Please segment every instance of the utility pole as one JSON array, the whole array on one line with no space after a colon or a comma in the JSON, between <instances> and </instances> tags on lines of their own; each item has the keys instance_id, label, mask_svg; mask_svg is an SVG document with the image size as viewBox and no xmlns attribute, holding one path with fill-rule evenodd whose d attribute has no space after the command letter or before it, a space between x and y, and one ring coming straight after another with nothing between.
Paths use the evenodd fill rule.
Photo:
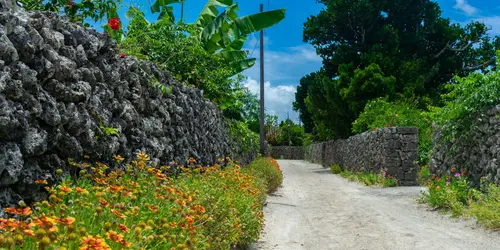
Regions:
<instances>
[{"instance_id":1,"label":"utility pole","mask_svg":"<svg viewBox=\"0 0 500 250\"><path fill-rule=\"evenodd\" d=\"M185 22L184 21L184 5L185 1L182 1L181 4L181 23Z\"/></svg>"},{"instance_id":2,"label":"utility pole","mask_svg":"<svg viewBox=\"0 0 500 250\"><path fill-rule=\"evenodd\" d=\"M260 152L264 157L265 153L265 147L264 126L265 117L264 112L264 30L261 30L260 33ZM264 5L260 3L260 12L264 12Z\"/></svg>"}]
</instances>

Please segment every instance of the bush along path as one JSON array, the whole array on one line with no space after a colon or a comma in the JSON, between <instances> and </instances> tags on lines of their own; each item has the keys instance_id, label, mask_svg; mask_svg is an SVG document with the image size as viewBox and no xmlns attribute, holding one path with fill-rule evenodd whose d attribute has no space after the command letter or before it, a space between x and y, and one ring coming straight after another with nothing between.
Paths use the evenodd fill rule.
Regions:
<instances>
[{"instance_id":1,"label":"bush along path","mask_svg":"<svg viewBox=\"0 0 500 250\"><path fill-rule=\"evenodd\" d=\"M245 246L258 239L263 223L263 214L262 210L267 190L275 190L281 183L282 176L276 161L269 158L257 159L248 169L244 169L233 163L227 158L210 167L199 166L193 158L187 166L153 166L148 155L141 152L131 164L122 164L123 158L115 155L115 166L108 166L102 163L93 164L70 162L75 169L80 169L80 178L75 180L68 178L53 187L46 186L50 199L27 206L21 202L19 207L4 209L8 218L0 218L0 249L228 249L232 246ZM46 180L37 180L38 185L47 185ZM262 178L272 172L272 178Z\"/></svg>"},{"instance_id":2,"label":"bush along path","mask_svg":"<svg viewBox=\"0 0 500 250\"><path fill-rule=\"evenodd\" d=\"M319 165L299 161L279 160L279 164L285 177L281 188L273 195L269 196L264 210L265 218L265 227L263 235L257 244L253 245L253 249L279 250L324 249L426 249L497 249L500 244L500 233L486 230L471 220L453 220L424 207L416 201L424 187L412 186L385 188L369 187L359 183L349 181L331 173L331 169L326 169Z\"/></svg>"}]
</instances>

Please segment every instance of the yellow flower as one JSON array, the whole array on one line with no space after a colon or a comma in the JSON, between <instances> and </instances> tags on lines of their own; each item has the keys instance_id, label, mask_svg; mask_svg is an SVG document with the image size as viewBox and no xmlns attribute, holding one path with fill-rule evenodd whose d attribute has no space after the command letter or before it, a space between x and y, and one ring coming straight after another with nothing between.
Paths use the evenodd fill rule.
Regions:
<instances>
[{"instance_id":1,"label":"yellow flower","mask_svg":"<svg viewBox=\"0 0 500 250\"><path fill-rule=\"evenodd\" d=\"M137 158L141 161L146 162L144 161L149 161L150 159L148 155L143 152L139 152L141 153L137 154Z\"/></svg>"},{"instance_id":2,"label":"yellow flower","mask_svg":"<svg viewBox=\"0 0 500 250\"><path fill-rule=\"evenodd\" d=\"M120 162L124 160L124 158L119 155L113 155L113 157L115 160Z\"/></svg>"}]
</instances>

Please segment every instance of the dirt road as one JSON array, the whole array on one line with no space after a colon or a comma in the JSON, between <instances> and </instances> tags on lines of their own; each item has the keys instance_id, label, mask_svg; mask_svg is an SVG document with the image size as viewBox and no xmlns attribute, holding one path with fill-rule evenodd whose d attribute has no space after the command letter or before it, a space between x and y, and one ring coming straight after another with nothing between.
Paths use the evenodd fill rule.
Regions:
<instances>
[{"instance_id":1,"label":"dirt road","mask_svg":"<svg viewBox=\"0 0 500 250\"><path fill-rule=\"evenodd\" d=\"M430 210L416 202L421 189L420 187L377 188L369 188L334 175L320 166L299 161L279 161L285 177L283 185L278 192L268 198L268 203L264 210L266 222L265 229L260 241L252 249L286 250L349 249L451 249L477 249L486 250L500 249L500 233L484 231L472 220L465 221L451 218Z\"/></svg>"}]
</instances>

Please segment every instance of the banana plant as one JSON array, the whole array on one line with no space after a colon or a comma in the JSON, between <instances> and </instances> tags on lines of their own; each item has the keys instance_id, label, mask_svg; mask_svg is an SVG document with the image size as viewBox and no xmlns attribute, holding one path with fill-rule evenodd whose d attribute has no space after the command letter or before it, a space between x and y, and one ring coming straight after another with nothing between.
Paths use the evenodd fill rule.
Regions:
<instances>
[{"instance_id":1,"label":"banana plant","mask_svg":"<svg viewBox=\"0 0 500 250\"><path fill-rule=\"evenodd\" d=\"M238 4L233 4L233 0L209 0L194 24L200 31L200 40L204 45L206 50L211 53L215 53L219 50L218 54L228 60L237 73L253 66L256 60L255 58L248 58L248 52L241 50L249 34L259 31L272 26L284 19L286 10L282 9L268 11L254 14L238 18L237 14L238 8ZM218 9L222 7L226 9L220 13Z\"/></svg>"},{"instance_id":2,"label":"banana plant","mask_svg":"<svg viewBox=\"0 0 500 250\"><path fill-rule=\"evenodd\" d=\"M284 19L286 10L281 9L262 12L238 18L237 14L238 8L238 4L233 4L233 0L209 0L196 20L192 25L199 31L191 35L199 35L199 39L207 52L219 55L229 62L235 71L235 73L239 73L253 66L256 62L256 58L248 58L248 51L241 50L249 34L259 31L272 26ZM173 23L173 7L169 5L176 3L184 3L185 0L156 0L151 7L151 11L154 13L160 12L159 20L168 17ZM225 8L221 13L220 8Z\"/></svg>"},{"instance_id":3,"label":"banana plant","mask_svg":"<svg viewBox=\"0 0 500 250\"><path fill-rule=\"evenodd\" d=\"M161 19L168 18L172 23L176 21L175 20L173 10L173 6L169 6L172 4L179 3L183 5L185 1L186 0L156 0L151 6L150 8L152 13L156 13L160 12L160 14L158 18L158 20L163 20Z\"/></svg>"}]
</instances>

